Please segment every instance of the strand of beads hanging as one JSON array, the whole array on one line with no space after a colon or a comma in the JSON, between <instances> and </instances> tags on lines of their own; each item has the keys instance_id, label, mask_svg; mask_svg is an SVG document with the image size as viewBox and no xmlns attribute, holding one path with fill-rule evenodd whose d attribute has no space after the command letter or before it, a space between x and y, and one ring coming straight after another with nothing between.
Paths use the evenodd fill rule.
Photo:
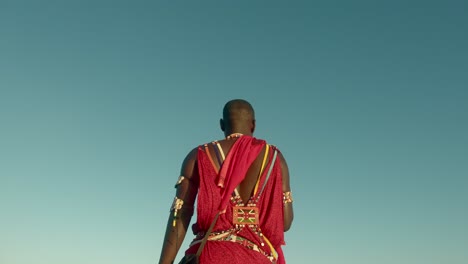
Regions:
<instances>
[{"instance_id":1,"label":"strand of beads hanging","mask_svg":"<svg viewBox=\"0 0 468 264\"><path fill-rule=\"evenodd\" d=\"M175 197L173 203L171 207L171 211L175 211L173 213L173 221L172 226L175 227L176 225L176 221L178 217L178 212L182 207L184 202L183 200L178 198L179 197Z\"/></svg>"},{"instance_id":2,"label":"strand of beads hanging","mask_svg":"<svg viewBox=\"0 0 468 264\"><path fill-rule=\"evenodd\" d=\"M233 133L229 135L225 138L228 140L233 138L237 138L243 136L243 134L241 133Z\"/></svg>"}]
</instances>

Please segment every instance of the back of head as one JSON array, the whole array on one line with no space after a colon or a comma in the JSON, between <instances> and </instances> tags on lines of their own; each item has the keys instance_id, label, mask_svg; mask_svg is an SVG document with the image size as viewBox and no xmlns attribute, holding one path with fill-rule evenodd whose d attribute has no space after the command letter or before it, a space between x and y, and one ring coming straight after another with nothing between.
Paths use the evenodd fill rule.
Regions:
<instances>
[{"instance_id":1,"label":"back of head","mask_svg":"<svg viewBox=\"0 0 468 264\"><path fill-rule=\"evenodd\" d=\"M254 130L255 126L255 115L254 110L251 104L245 100L241 99L234 99L226 103L223 109L223 118L221 121L221 129L227 134L235 133L252 134Z\"/></svg>"}]
</instances>

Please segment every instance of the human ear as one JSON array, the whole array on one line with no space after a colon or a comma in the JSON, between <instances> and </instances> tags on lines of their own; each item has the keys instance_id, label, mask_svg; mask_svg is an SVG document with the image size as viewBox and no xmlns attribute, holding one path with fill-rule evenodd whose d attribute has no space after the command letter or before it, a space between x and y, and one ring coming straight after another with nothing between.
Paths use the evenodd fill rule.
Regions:
<instances>
[{"instance_id":1,"label":"human ear","mask_svg":"<svg viewBox=\"0 0 468 264\"><path fill-rule=\"evenodd\" d=\"M220 121L220 127L223 132L225 131L225 125L223 119L220 119L219 123Z\"/></svg>"}]
</instances>

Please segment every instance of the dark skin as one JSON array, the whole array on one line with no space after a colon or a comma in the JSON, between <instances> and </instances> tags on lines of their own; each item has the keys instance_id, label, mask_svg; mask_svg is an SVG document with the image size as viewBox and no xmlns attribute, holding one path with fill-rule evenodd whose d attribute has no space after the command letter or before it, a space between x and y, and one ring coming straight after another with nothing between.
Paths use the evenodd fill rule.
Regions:
<instances>
[{"instance_id":1,"label":"dark skin","mask_svg":"<svg viewBox=\"0 0 468 264\"><path fill-rule=\"evenodd\" d=\"M176 196L184 201L184 205L178 214L179 216L176 220L176 227L173 226L173 212L170 213L167 225L166 232L159 262L159 264L172 264L184 239L193 213L193 209L198 189L195 179L198 177L197 158L198 147L188 153L181 166L181 175L187 178L177 188ZM249 103L243 100L234 100L227 103L223 111L223 119L220 120L220 127L226 137L234 133L252 136L256 126L253 109ZM240 184L238 188L240 196L244 202L248 200L253 192L258 175L265 150L262 151L249 169L245 178ZM286 161L281 152L277 152L281 165L283 192L290 191L289 171ZM292 203L287 203L284 207L284 232L288 231L293 221L293 210ZM223 150L227 154L237 139L233 138L218 141ZM210 151L214 151L213 146L209 144ZM222 166L216 160L215 162L217 166Z\"/></svg>"}]
</instances>

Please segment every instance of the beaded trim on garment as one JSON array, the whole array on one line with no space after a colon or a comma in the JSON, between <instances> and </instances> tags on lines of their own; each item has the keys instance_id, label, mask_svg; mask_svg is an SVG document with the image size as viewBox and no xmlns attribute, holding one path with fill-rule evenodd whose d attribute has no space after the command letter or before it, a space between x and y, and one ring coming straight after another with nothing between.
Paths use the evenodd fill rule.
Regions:
<instances>
[{"instance_id":1,"label":"beaded trim on garment","mask_svg":"<svg viewBox=\"0 0 468 264\"><path fill-rule=\"evenodd\" d=\"M235 228L227 230L224 231L212 232L208 238L209 241L221 241L232 242L240 244L248 249L255 251L260 253L270 260L274 264L276 264L277 260L274 254L269 254L253 242L247 239L240 236L236 235L242 228ZM196 244L201 243L202 239L203 239L204 233L199 233L194 241L190 245L190 247Z\"/></svg>"}]
</instances>

